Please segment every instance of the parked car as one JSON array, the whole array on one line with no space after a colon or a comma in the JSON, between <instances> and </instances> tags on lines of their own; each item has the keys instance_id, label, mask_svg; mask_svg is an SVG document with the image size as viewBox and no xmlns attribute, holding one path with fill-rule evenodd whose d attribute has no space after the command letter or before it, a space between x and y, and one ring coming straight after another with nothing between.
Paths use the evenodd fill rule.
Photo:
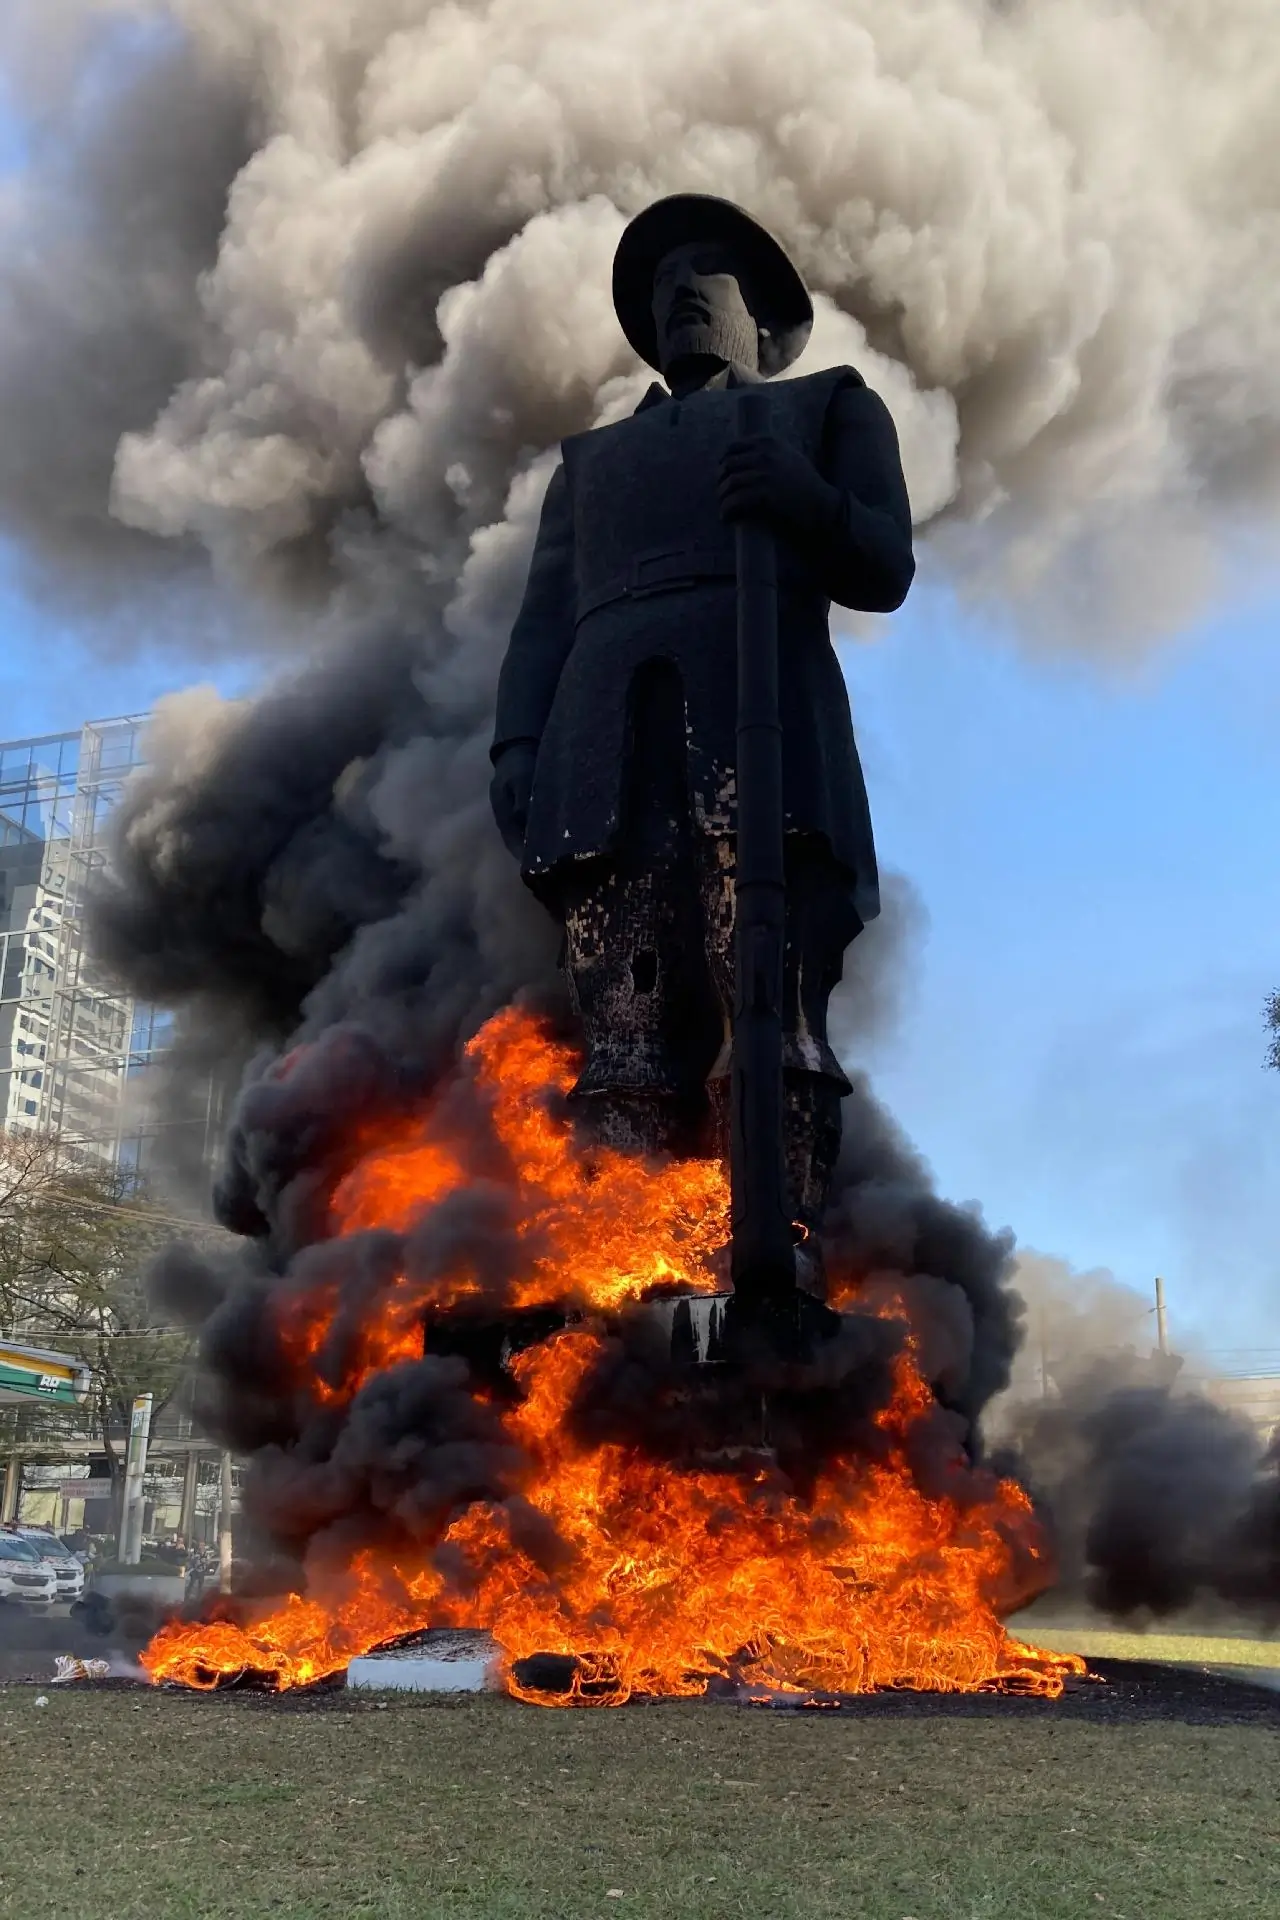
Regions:
<instances>
[{"instance_id":1,"label":"parked car","mask_svg":"<svg viewBox=\"0 0 1280 1920\"><path fill-rule=\"evenodd\" d=\"M57 1602L59 1596L56 1576L51 1562L46 1561L25 1541L16 1535L0 1532L0 1605L10 1605L44 1613Z\"/></svg>"},{"instance_id":2,"label":"parked car","mask_svg":"<svg viewBox=\"0 0 1280 1920\"><path fill-rule=\"evenodd\" d=\"M59 1536L47 1529L18 1525L11 1530L36 1550L42 1559L52 1566L57 1580L58 1598L61 1602L73 1602L81 1597L85 1584L84 1565Z\"/></svg>"}]
</instances>

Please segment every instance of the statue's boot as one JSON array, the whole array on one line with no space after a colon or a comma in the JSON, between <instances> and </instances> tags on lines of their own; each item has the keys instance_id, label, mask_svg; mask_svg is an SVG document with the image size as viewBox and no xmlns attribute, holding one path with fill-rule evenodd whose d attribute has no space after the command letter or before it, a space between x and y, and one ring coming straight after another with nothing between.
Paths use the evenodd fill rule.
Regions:
<instances>
[{"instance_id":1,"label":"statue's boot","mask_svg":"<svg viewBox=\"0 0 1280 1920\"><path fill-rule=\"evenodd\" d=\"M793 1219L801 1236L797 1248L797 1284L822 1300L827 1295L820 1237L840 1147L842 1127L841 1101L848 1083L829 1074L787 1070L784 1077L785 1133L784 1152Z\"/></svg>"},{"instance_id":2,"label":"statue's boot","mask_svg":"<svg viewBox=\"0 0 1280 1920\"><path fill-rule=\"evenodd\" d=\"M785 845L787 889L782 991L784 1094L784 1158L792 1218L797 1228L797 1283L806 1291L825 1298L820 1235L841 1142L841 1101L851 1088L826 1034L829 995L841 976L844 952L862 926L850 902L850 881L819 837L789 833ZM721 1004L724 1041L707 1083L714 1120L714 1150L728 1162L732 1008L734 991L734 844L729 834L705 835L700 842L700 872L709 961Z\"/></svg>"}]
</instances>

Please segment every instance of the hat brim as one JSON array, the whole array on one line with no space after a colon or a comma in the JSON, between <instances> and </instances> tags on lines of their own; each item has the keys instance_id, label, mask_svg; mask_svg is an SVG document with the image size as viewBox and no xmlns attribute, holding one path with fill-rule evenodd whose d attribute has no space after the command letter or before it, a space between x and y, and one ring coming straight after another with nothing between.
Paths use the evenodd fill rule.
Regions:
<instances>
[{"instance_id":1,"label":"hat brim","mask_svg":"<svg viewBox=\"0 0 1280 1920\"><path fill-rule=\"evenodd\" d=\"M813 326L813 305L799 273L781 245L755 220L736 204L711 195L679 194L660 199L633 218L624 231L615 254L612 285L615 310L628 342L647 364L660 370L653 302L654 275L662 259L676 247L710 241L726 244L742 255L750 286L753 310L761 329L760 371L768 377L786 369L806 346Z\"/></svg>"}]
</instances>

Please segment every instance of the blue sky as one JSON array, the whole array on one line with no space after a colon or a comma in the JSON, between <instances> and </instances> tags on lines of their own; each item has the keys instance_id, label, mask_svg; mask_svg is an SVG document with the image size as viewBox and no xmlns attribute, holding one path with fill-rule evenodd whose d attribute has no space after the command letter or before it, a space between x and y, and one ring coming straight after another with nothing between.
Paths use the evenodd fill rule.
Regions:
<instances>
[{"instance_id":1,"label":"blue sky","mask_svg":"<svg viewBox=\"0 0 1280 1920\"><path fill-rule=\"evenodd\" d=\"M1280 1345L1280 1076L1263 1071L1262 999L1280 980L1276 744L1280 737L1279 602L1189 634L1124 681L1079 664L1035 660L959 616L947 595L923 585L876 642L843 646L883 863L912 877L928 921L907 962L904 1018L867 1058L878 1089L955 1199L978 1199L994 1224L1012 1225L1023 1242L1146 1289L1160 1272L1168 1285L1174 1324L1214 1349ZM160 692L203 678L238 692L246 677L168 653L109 663L0 583L0 735L58 731L89 717L145 709Z\"/></svg>"},{"instance_id":2,"label":"blue sky","mask_svg":"<svg viewBox=\"0 0 1280 1920\"><path fill-rule=\"evenodd\" d=\"M909 874L923 898L929 924L912 962L901 1028L870 1062L881 1094L928 1156L948 1194L981 1200L989 1217L1032 1245L1146 1288L1162 1273L1176 1318L1213 1348L1280 1344L1280 1076L1263 1071L1262 998L1280 982L1280 909L1275 850L1280 679L1275 643L1280 604L1266 604L1186 636L1125 681L1081 665L1037 661L996 641L927 587L877 644L844 648L883 861Z\"/></svg>"}]
</instances>

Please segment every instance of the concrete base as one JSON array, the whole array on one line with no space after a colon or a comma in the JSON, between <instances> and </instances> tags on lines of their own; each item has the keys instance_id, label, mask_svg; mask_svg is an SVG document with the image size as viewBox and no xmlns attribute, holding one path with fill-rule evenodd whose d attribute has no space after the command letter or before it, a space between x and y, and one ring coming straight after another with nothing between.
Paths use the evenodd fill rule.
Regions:
<instances>
[{"instance_id":1,"label":"concrete base","mask_svg":"<svg viewBox=\"0 0 1280 1920\"><path fill-rule=\"evenodd\" d=\"M410 1644L371 1652L350 1661L345 1682L349 1688L438 1692L480 1692L496 1686L500 1652L487 1633L453 1629L432 1629Z\"/></svg>"}]
</instances>

